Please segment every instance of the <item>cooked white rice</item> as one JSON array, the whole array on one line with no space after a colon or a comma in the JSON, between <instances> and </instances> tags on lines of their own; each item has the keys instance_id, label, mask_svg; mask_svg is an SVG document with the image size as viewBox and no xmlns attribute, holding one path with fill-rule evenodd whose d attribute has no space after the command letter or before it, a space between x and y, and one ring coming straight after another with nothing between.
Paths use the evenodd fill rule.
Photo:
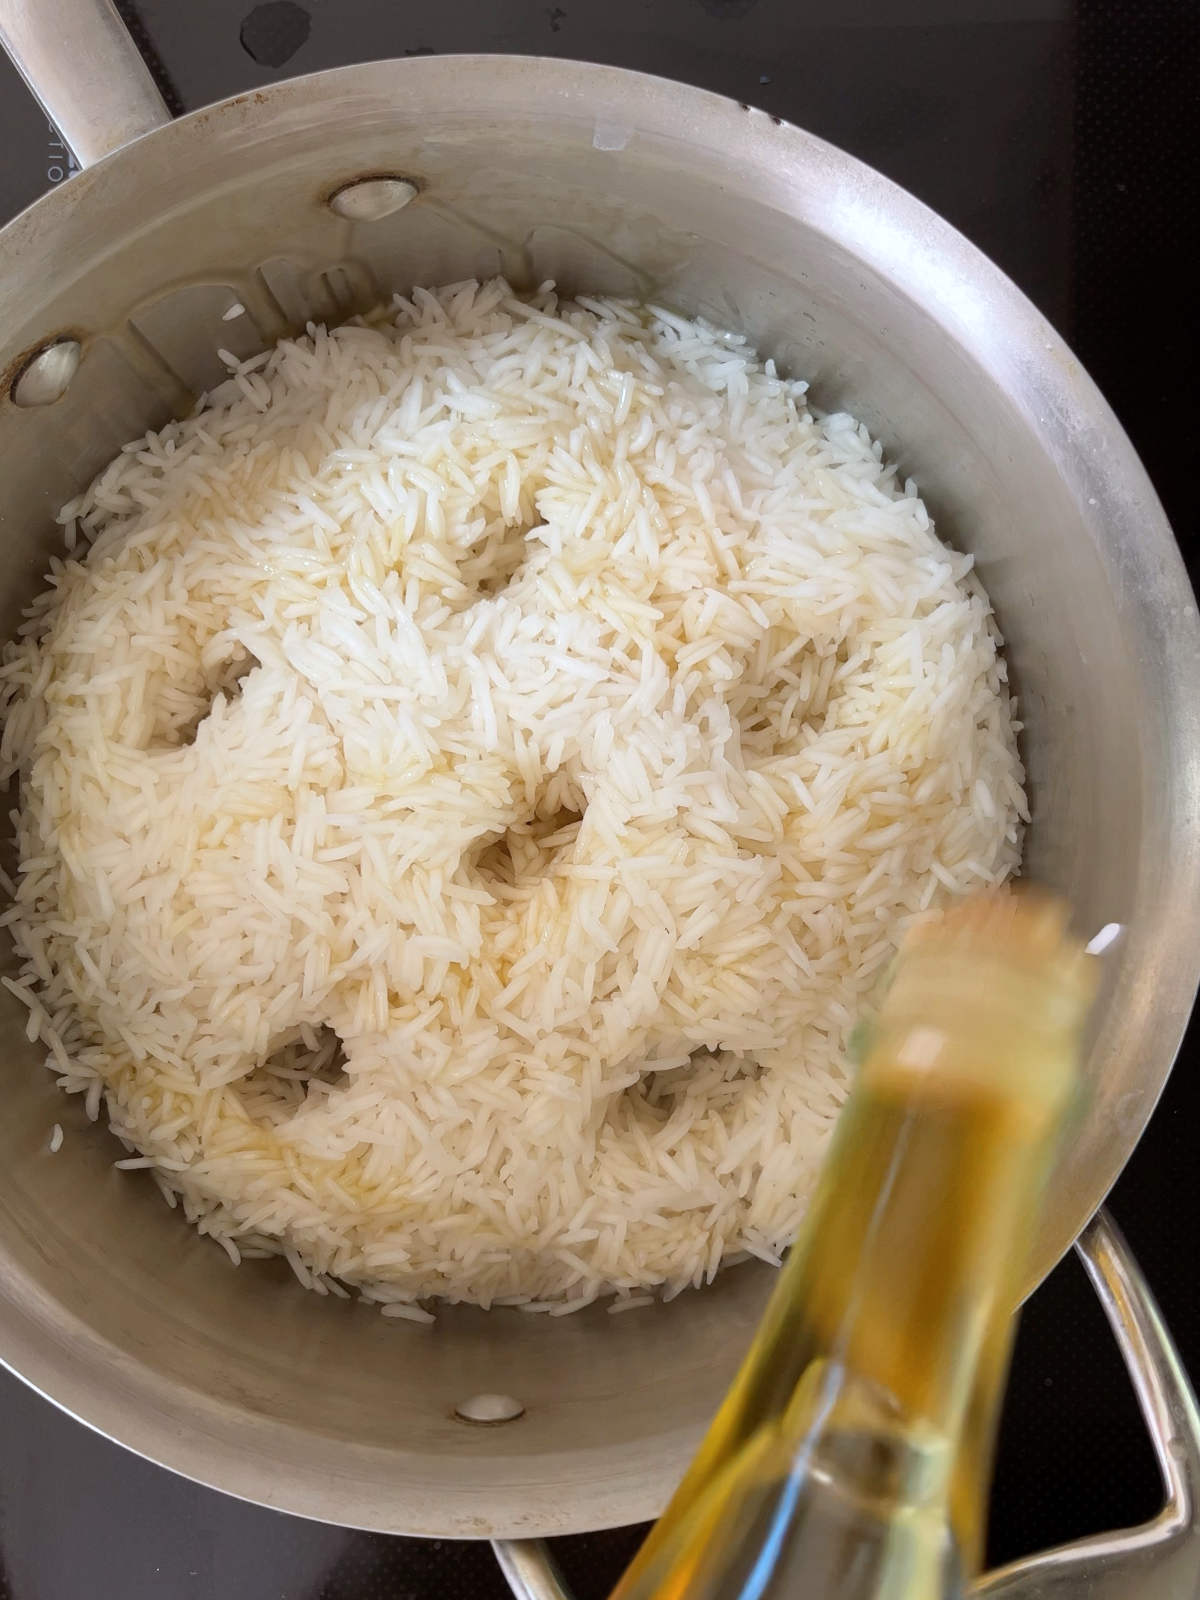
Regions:
<instances>
[{"instance_id":1,"label":"cooked white rice","mask_svg":"<svg viewBox=\"0 0 1200 1600\"><path fill-rule=\"evenodd\" d=\"M774 1258L795 1230L826 1135L845 1092L844 1039L910 913L1008 874L1018 861L1023 782L998 638L967 559L939 543L923 503L850 416L822 416L738 338L660 310L614 301L519 298L500 281L416 292L365 325L317 328L238 368L195 416L132 443L62 515L70 545L6 661L3 760L21 775L20 878L8 920L23 966L14 982L64 1089L84 1093L173 1201L238 1258L277 1251L319 1292L355 1290L403 1315L429 1296L566 1311L597 1297L701 1283L733 1252Z\"/></svg>"}]
</instances>

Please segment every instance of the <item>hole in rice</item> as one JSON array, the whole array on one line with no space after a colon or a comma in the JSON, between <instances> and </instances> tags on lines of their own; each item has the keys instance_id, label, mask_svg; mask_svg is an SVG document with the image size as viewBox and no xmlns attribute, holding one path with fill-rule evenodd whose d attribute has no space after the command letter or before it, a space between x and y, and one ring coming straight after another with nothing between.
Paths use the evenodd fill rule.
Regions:
<instances>
[{"instance_id":1,"label":"hole in rice","mask_svg":"<svg viewBox=\"0 0 1200 1600\"><path fill-rule=\"evenodd\" d=\"M773 629L766 634L736 687L729 693L727 703L737 725L743 754L750 762L788 753L802 747L822 726L829 706L835 674L847 661L847 644L814 648L811 641L797 641L794 637L781 646L775 646L775 635L780 631Z\"/></svg>"},{"instance_id":2,"label":"hole in rice","mask_svg":"<svg viewBox=\"0 0 1200 1600\"><path fill-rule=\"evenodd\" d=\"M203 722L213 713L218 701L229 703L240 696L244 680L261 663L250 651L238 645L231 655L220 662L197 683L194 679L168 683L161 694L152 742L155 747L182 748L193 744Z\"/></svg>"},{"instance_id":3,"label":"hole in rice","mask_svg":"<svg viewBox=\"0 0 1200 1600\"><path fill-rule=\"evenodd\" d=\"M470 546L459 568L459 576L466 587L477 597L493 598L507 588L524 564L528 551L527 541L530 530L540 524L521 521L495 530Z\"/></svg>"},{"instance_id":4,"label":"hole in rice","mask_svg":"<svg viewBox=\"0 0 1200 1600\"><path fill-rule=\"evenodd\" d=\"M574 842L582 821L582 813L564 806L549 817L534 816L509 828L486 844L476 860L476 872L486 885L512 888L546 876L552 869L556 861Z\"/></svg>"},{"instance_id":5,"label":"hole in rice","mask_svg":"<svg viewBox=\"0 0 1200 1600\"><path fill-rule=\"evenodd\" d=\"M529 815L500 832L485 836L480 842L472 863L474 874L489 889L512 889L535 882L549 875L557 862L573 849L583 818L585 799L578 787L561 771L552 778L537 799Z\"/></svg>"},{"instance_id":6,"label":"hole in rice","mask_svg":"<svg viewBox=\"0 0 1200 1600\"><path fill-rule=\"evenodd\" d=\"M346 1082L346 1053L340 1037L331 1026L302 1024L274 1045L265 1060L235 1084L244 1110L253 1120L276 1124L287 1120L313 1098L327 1093Z\"/></svg>"},{"instance_id":7,"label":"hole in rice","mask_svg":"<svg viewBox=\"0 0 1200 1600\"><path fill-rule=\"evenodd\" d=\"M657 1067L645 1072L626 1092L663 1120L670 1116L678 1104L688 1093L701 1091L705 1106L736 1100L747 1082L759 1078L761 1065L756 1056L702 1047L692 1051L686 1062L666 1067Z\"/></svg>"}]
</instances>

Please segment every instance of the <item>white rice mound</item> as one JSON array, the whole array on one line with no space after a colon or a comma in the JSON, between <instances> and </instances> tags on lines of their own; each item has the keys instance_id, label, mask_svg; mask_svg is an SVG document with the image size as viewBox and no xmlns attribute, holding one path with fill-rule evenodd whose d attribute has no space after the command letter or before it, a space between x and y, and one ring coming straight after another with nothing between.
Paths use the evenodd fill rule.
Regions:
<instances>
[{"instance_id":1,"label":"white rice mound","mask_svg":"<svg viewBox=\"0 0 1200 1600\"><path fill-rule=\"evenodd\" d=\"M845 1038L911 913L1010 874L1019 858L1023 779L999 639L968 559L940 544L921 500L849 415L821 416L741 339L652 306L516 293L496 280L416 292L360 325L317 327L240 366L194 415L131 444L62 515L69 540L3 669L3 762L20 776L19 879L8 921L23 967L14 981L63 1089L80 1092L200 1228L239 1256L281 1251L305 1284L421 1319L426 1296L565 1312L609 1293L618 1303L703 1282L738 1252L774 1259L793 1234L846 1085Z\"/></svg>"}]
</instances>

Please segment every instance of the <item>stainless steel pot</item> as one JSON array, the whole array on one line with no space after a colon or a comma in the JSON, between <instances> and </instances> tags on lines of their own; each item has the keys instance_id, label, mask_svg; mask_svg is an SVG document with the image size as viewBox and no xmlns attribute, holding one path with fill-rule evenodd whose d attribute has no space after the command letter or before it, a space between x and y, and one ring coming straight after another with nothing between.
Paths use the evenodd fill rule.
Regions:
<instances>
[{"instance_id":1,"label":"stainless steel pot","mask_svg":"<svg viewBox=\"0 0 1200 1600\"><path fill-rule=\"evenodd\" d=\"M0 233L0 445L5 459L0 632L10 632L55 543L52 515L122 444L219 377L218 345L246 353L310 318L344 317L396 287L506 271L515 281L653 295L743 330L790 370L810 376L818 404L852 408L923 488L946 538L973 551L999 613L1021 702L1033 811L1028 869L1069 896L1085 925L1122 924L1089 1063L1092 1105L1058 1173L1031 1281L1038 1281L1082 1229L1131 1151L1169 1072L1200 971L1200 626L1181 561L1151 487L1115 419L1068 349L1017 290L960 235L876 173L778 119L688 87L613 69L536 59L458 56L371 64L278 84L172 123L107 0L0 0L0 36L87 168ZM386 1322L363 1307L310 1297L269 1264L236 1270L165 1208L148 1180L111 1171L112 1143L59 1098L5 995L6 1113L0 1135L0 1357L46 1395L113 1438L187 1475L280 1509L372 1528L435 1535L543 1535L642 1520L660 1509L746 1344L769 1283L767 1269L739 1266L702 1293L616 1320L600 1309L561 1321L451 1309L430 1329ZM456 1406L481 1391L515 1396L525 1409L519 1422L485 1428L457 1419ZM61 1154L45 1153L53 1121L67 1129Z\"/></svg>"}]
</instances>

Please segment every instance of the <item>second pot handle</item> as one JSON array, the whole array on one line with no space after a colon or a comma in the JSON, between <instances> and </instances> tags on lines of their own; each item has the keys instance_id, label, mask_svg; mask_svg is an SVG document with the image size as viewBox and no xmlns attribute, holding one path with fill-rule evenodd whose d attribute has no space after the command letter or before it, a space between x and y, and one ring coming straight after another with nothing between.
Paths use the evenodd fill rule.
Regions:
<instances>
[{"instance_id":1,"label":"second pot handle","mask_svg":"<svg viewBox=\"0 0 1200 1600\"><path fill-rule=\"evenodd\" d=\"M497 1540L492 1541L497 1561L515 1600L574 1600L558 1572L546 1541L539 1539Z\"/></svg>"},{"instance_id":2,"label":"second pot handle","mask_svg":"<svg viewBox=\"0 0 1200 1600\"><path fill-rule=\"evenodd\" d=\"M1075 1245L1106 1315L1127 1368L1163 1479L1165 1502L1160 1514L1142 1526L1086 1538L986 1573L974 1591L983 1600L1181 1600L1193 1600L1200 1591L1200 1412L1185 1370L1147 1284L1125 1240L1105 1210L1098 1211Z\"/></svg>"},{"instance_id":3,"label":"second pot handle","mask_svg":"<svg viewBox=\"0 0 1200 1600\"><path fill-rule=\"evenodd\" d=\"M171 120L171 116L149 70L111 0L0 0L0 43L82 167L90 166L121 146Z\"/></svg>"},{"instance_id":4,"label":"second pot handle","mask_svg":"<svg viewBox=\"0 0 1200 1600\"><path fill-rule=\"evenodd\" d=\"M1142 1526L1088 1538L1018 1561L984 1575L970 1593L982 1600L1194 1600L1200 1593L1200 1413L1184 1368L1147 1284L1127 1244L1106 1211L1101 1209L1080 1235L1075 1247L1098 1295L1130 1375L1163 1479L1165 1504L1158 1516ZM545 1542L536 1540L504 1541L494 1541L497 1558L516 1600L570 1600Z\"/></svg>"}]
</instances>

